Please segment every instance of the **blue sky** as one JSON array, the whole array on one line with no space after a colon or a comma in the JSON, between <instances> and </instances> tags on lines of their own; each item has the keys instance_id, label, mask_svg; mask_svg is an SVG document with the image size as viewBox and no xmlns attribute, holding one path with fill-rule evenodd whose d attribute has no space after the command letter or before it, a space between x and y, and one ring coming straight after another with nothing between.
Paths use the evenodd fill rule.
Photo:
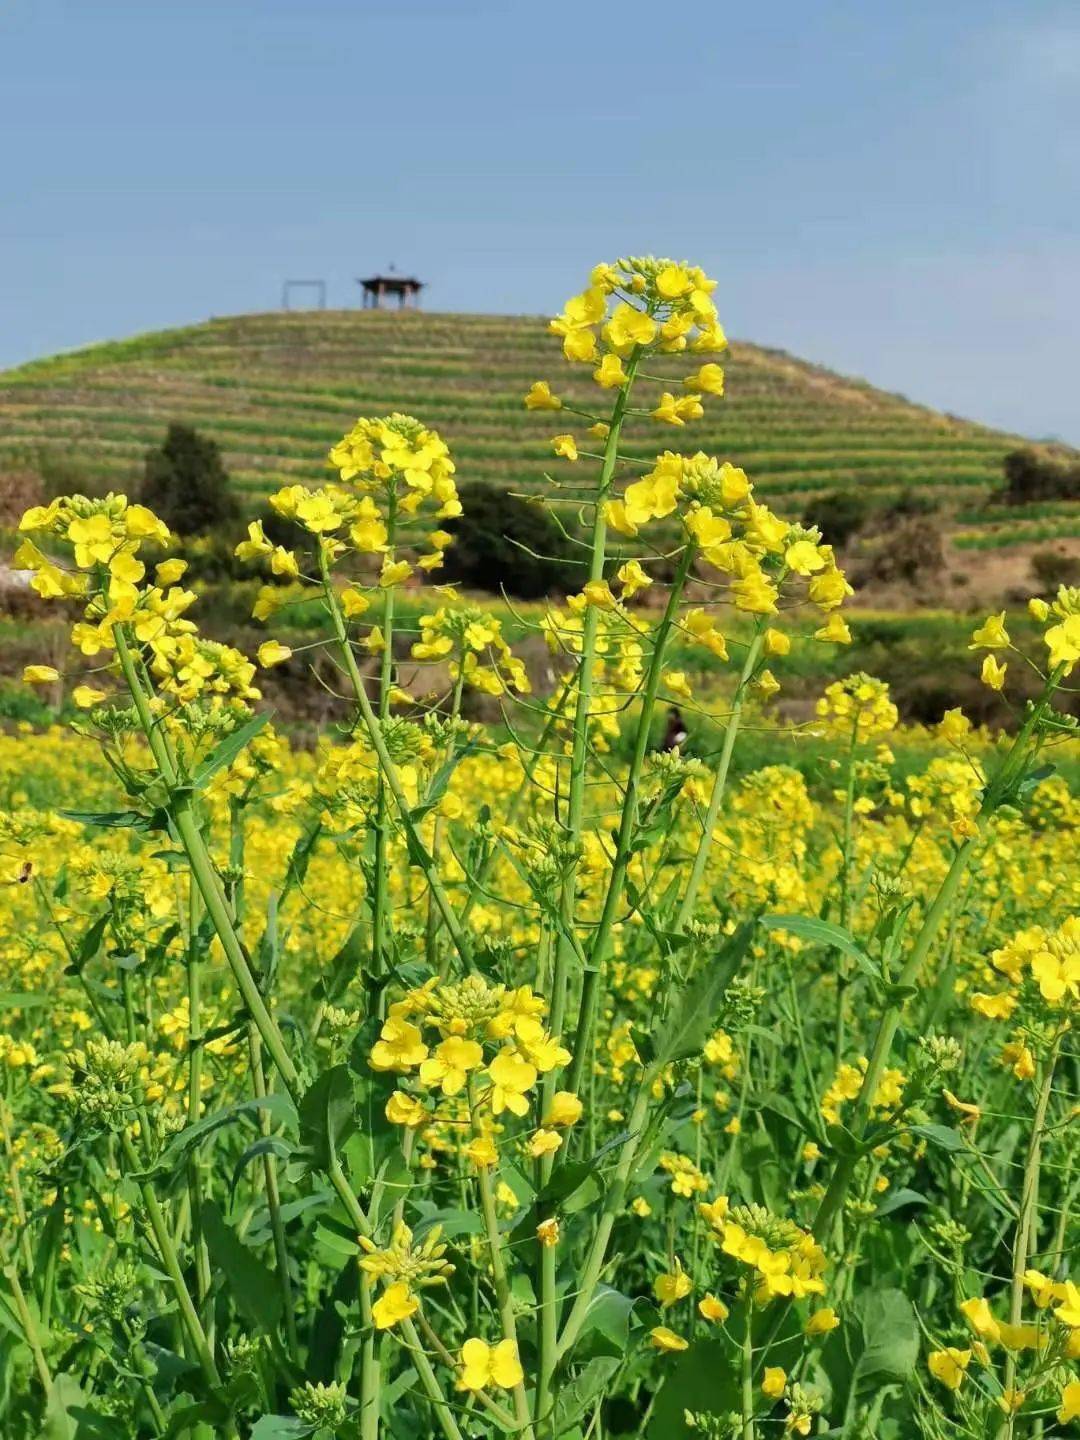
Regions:
<instances>
[{"instance_id":1,"label":"blue sky","mask_svg":"<svg viewBox=\"0 0 1080 1440\"><path fill-rule=\"evenodd\" d=\"M901 0L780 0L599 4L583 0L164 0L4 0L0 8L0 366L84 343L233 312L275 308L284 276L325 276L332 305L356 304L354 277L392 261L429 281L428 309L539 313L556 308L597 259L650 251L693 259L719 278L718 303L728 333L772 344L935 405L1019 431L1080 441L1076 351L1080 314L1080 6L1041 0Z\"/></svg>"}]
</instances>

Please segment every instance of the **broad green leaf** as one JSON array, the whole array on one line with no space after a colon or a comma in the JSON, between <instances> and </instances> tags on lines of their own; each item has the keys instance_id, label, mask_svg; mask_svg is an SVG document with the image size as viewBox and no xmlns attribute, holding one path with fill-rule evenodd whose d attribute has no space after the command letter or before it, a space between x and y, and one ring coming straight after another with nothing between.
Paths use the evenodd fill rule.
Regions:
<instances>
[{"instance_id":1,"label":"broad green leaf","mask_svg":"<svg viewBox=\"0 0 1080 1440\"><path fill-rule=\"evenodd\" d=\"M753 937L754 922L746 922L727 939L714 959L705 963L693 981L673 998L671 1011L654 1036L651 1067L659 1069L675 1061L700 1054L715 1026L724 994L734 978Z\"/></svg>"},{"instance_id":2,"label":"broad green leaf","mask_svg":"<svg viewBox=\"0 0 1080 1440\"><path fill-rule=\"evenodd\" d=\"M232 763L252 739L263 729L270 719L269 713L265 712L256 716L220 741L195 770L191 780L191 788L197 791L205 787L215 774Z\"/></svg>"},{"instance_id":3,"label":"broad green leaf","mask_svg":"<svg viewBox=\"0 0 1080 1440\"><path fill-rule=\"evenodd\" d=\"M554 1436L563 1436L603 1395L610 1380L621 1363L617 1357L599 1356L590 1360L577 1376L561 1387L554 1410L553 1432Z\"/></svg>"},{"instance_id":4,"label":"broad green leaf","mask_svg":"<svg viewBox=\"0 0 1080 1440\"><path fill-rule=\"evenodd\" d=\"M163 1149L148 1175L171 1171L185 1160L191 1149L219 1128L261 1110L268 1110L279 1122L295 1128L297 1121L296 1111L288 1097L280 1094L271 1094L235 1103L196 1121L175 1135Z\"/></svg>"},{"instance_id":5,"label":"broad green leaf","mask_svg":"<svg viewBox=\"0 0 1080 1440\"><path fill-rule=\"evenodd\" d=\"M866 953L847 929L815 917L778 914L771 914L762 917L760 924L769 931L787 933L814 944L838 950L849 957L862 972L879 983L884 982L880 968Z\"/></svg>"},{"instance_id":6,"label":"broad green leaf","mask_svg":"<svg viewBox=\"0 0 1080 1440\"><path fill-rule=\"evenodd\" d=\"M937 1124L920 1124L911 1127L910 1133L917 1135L926 1140L931 1144L949 1153L954 1153L966 1150L967 1146L965 1139L956 1129Z\"/></svg>"},{"instance_id":7,"label":"broad green leaf","mask_svg":"<svg viewBox=\"0 0 1080 1440\"><path fill-rule=\"evenodd\" d=\"M326 1170L355 1129L355 1101L351 1074L346 1066L338 1065L320 1074L301 1099L299 1110L300 1138L302 1145L310 1152L315 1168Z\"/></svg>"},{"instance_id":8,"label":"broad green leaf","mask_svg":"<svg viewBox=\"0 0 1080 1440\"><path fill-rule=\"evenodd\" d=\"M211 1200L202 1205L201 1217L208 1250L213 1264L224 1273L227 1292L239 1313L250 1322L273 1334L282 1309L282 1293L277 1278L250 1249L241 1242L232 1227L226 1223L218 1206Z\"/></svg>"}]
</instances>

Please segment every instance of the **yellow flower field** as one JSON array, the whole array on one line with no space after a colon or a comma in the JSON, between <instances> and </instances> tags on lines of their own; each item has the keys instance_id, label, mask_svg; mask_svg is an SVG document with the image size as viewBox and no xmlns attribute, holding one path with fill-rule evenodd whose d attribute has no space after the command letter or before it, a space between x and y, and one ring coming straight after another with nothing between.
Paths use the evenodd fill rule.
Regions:
<instances>
[{"instance_id":1,"label":"yellow flower field","mask_svg":"<svg viewBox=\"0 0 1080 1440\"><path fill-rule=\"evenodd\" d=\"M1038 645L1014 646L1004 612L974 630L971 665L1005 698L1022 668L1039 680L1008 734L988 735L951 709L932 730L902 731L886 685L861 672L824 686L795 760L744 770L737 758L800 649L849 644L848 583L819 532L774 514L733 458L665 448L636 468L619 451L630 428L674 441L723 396L723 336L707 275L683 262L634 257L599 266L551 324L566 362L593 373L596 412L564 404L556 379L537 379L524 405L552 422L553 490L579 504L590 534L577 592L534 613L551 659L551 693L539 695L493 612L438 586L411 649L437 694L401 684L398 596L417 571L436 581L460 506L450 450L421 417L363 418L328 450L328 476L280 488L269 503L296 537L288 547L251 522L236 551L261 579L254 613L267 629L255 660L205 634L169 527L126 496L67 496L27 512L14 562L70 619L74 726L0 735L0 1143L0 1433L5 1437L413 1437L611 1440L615 1437L1031 1437L1066 1433L1080 1415L1078 1008L1080 996L1080 804L1059 766L1077 747L1067 697L1080 651L1080 590L1029 604ZM304 645L335 663L336 726L302 749L260 708L259 673L301 653L276 624L292 604L316 605L323 628ZM654 745L656 722L675 705L708 723L716 746ZM674 646L705 651L731 677L716 695L695 695ZM656 354L686 359L678 392L649 377ZM471 691L498 703L498 726L462 718ZM40 663L26 683L53 684L58 668Z\"/></svg>"}]
</instances>

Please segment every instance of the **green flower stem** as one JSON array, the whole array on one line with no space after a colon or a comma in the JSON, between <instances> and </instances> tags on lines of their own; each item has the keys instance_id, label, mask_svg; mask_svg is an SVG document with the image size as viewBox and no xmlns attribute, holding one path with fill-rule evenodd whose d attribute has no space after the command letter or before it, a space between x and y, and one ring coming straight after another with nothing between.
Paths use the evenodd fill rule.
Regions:
<instances>
[{"instance_id":1,"label":"green flower stem","mask_svg":"<svg viewBox=\"0 0 1080 1440\"><path fill-rule=\"evenodd\" d=\"M290 1353L294 1361L299 1364L300 1350L284 1223L282 1217L276 1158L267 1152L262 1157L263 1178L271 1227L278 1283L281 1290L286 1337ZM261 1051L261 1043L257 1030L249 1022L248 1031L249 1060L253 1091L256 1098L265 1098L267 1091ZM271 1132L271 1119L269 1111L264 1107L260 1109L260 1131L267 1138Z\"/></svg>"},{"instance_id":2,"label":"green flower stem","mask_svg":"<svg viewBox=\"0 0 1080 1440\"><path fill-rule=\"evenodd\" d=\"M190 797L181 790L174 794L173 817L195 880L249 1014L294 1103L303 1096L299 1073L287 1050L281 1032L265 1004L237 934L215 869L190 807ZM175 792L178 776L166 742L152 716L123 627L117 626L114 631L120 664L140 718L141 725L165 783ZM358 1233L370 1234L370 1225L335 1156L326 1172Z\"/></svg>"},{"instance_id":3,"label":"green flower stem","mask_svg":"<svg viewBox=\"0 0 1080 1440\"><path fill-rule=\"evenodd\" d=\"M847 928L850 916L850 896L856 769L856 756L858 740L858 712L856 712L848 748L846 785L841 848L842 860L840 898L840 925ZM844 1057L846 1042L845 1001L850 978L849 968L843 956L837 952L836 1001L834 1035L834 1066L838 1069Z\"/></svg>"},{"instance_id":4,"label":"green flower stem","mask_svg":"<svg viewBox=\"0 0 1080 1440\"><path fill-rule=\"evenodd\" d=\"M178 774L166 741L152 715L123 626L117 625L114 633L120 665L140 718L140 723L163 778L172 793L173 818L205 907L213 922L230 967L249 1013L291 1096L296 1100L300 1093L299 1073L286 1048L284 1040L263 999L232 921L219 879L192 810L191 792L178 787Z\"/></svg>"},{"instance_id":5,"label":"green flower stem","mask_svg":"<svg viewBox=\"0 0 1080 1440\"><path fill-rule=\"evenodd\" d=\"M594 664L600 612L592 605L585 609L575 707L573 714L569 788L564 836L571 853L580 842L583 825L588 747L588 731L594 683ZM607 526L603 508L611 489L618 457L618 445L640 356L636 346L625 366L627 378L614 403L597 486L590 551L590 582L601 581L605 574ZM567 972L574 949L572 939L575 927L578 861L574 858L568 862L560 894L561 931L556 948L550 1012L552 1033L560 1034L565 1017Z\"/></svg>"},{"instance_id":6,"label":"green flower stem","mask_svg":"<svg viewBox=\"0 0 1080 1440\"><path fill-rule=\"evenodd\" d=\"M377 776L376 797L374 879L372 902L372 958L374 975L379 976L383 973L383 959L385 947L385 933L389 910L388 822L386 784L381 766ZM383 593L382 626L384 645L381 658L378 710L380 724L384 725L390 713L390 697L393 680L393 649L395 586L387 586ZM393 557L396 531L396 494L391 484L388 499L387 534L387 556Z\"/></svg>"},{"instance_id":7,"label":"green flower stem","mask_svg":"<svg viewBox=\"0 0 1080 1440\"><path fill-rule=\"evenodd\" d=\"M14 1264L8 1264L3 1273L11 1288L16 1312L28 1346L30 1350L41 1385L47 1395L51 1389L52 1377L42 1349L36 1326L19 1279L17 1268Z\"/></svg>"},{"instance_id":8,"label":"green flower stem","mask_svg":"<svg viewBox=\"0 0 1080 1440\"><path fill-rule=\"evenodd\" d=\"M861 1139L868 1123L872 1103L890 1055L905 1003L905 994L917 981L933 942L950 908L971 858L983 838L982 829L1004 797L1010 795L1037 750L1038 741L1029 749L1029 742L1045 712L1060 675L1060 669L1051 676L1038 702L1034 705L994 780L989 784L980 810L978 830L957 849L947 874L924 919L912 949L894 985L898 996L886 1006L880 1021L871 1056L849 1126L856 1138ZM839 1156L813 1224L813 1233L822 1244L830 1237L860 1159L856 1152Z\"/></svg>"},{"instance_id":9,"label":"green flower stem","mask_svg":"<svg viewBox=\"0 0 1080 1440\"><path fill-rule=\"evenodd\" d=\"M745 1332L742 1350L741 1387L742 1440L754 1440L755 1433L754 1412L753 1308L752 1299L748 1292L745 1304Z\"/></svg>"},{"instance_id":10,"label":"green flower stem","mask_svg":"<svg viewBox=\"0 0 1080 1440\"><path fill-rule=\"evenodd\" d=\"M463 1440L462 1434L454 1416L452 1409L439 1384L412 1320L407 1318L402 1324L402 1332L410 1351L412 1362L418 1373L423 1387L432 1405L446 1440Z\"/></svg>"},{"instance_id":11,"label":"green flower stem","mask_svg":"<svg viewBox=\"0 0 1080 1440\"><path fill-rule=\"evenodd\" d=\"M629 1179L647 1117L655 1071L650 1067L644 1074L627 1125L629 1135L622 1147L611 1184L608 1188L600 1218L583 1270L579 1291L559 1338L557 1360L565 1358L577 1339L605 1264L607 1249L615 1222L624 1206Z\"/></svg>"},{"instance_id":12,"label":"green flower stem","mask_svg":"<svg viewBox=\"0 0 1080 1440\"><path fill-rule=\"evenodd\" d=\"M411 815L410 806L395 765L387 749L380 722L372 706L357 665L342 612L332 585L325 555L320 554L320 565L325 599L342 659L349 677L355 699L409 843L410 858L421 870L460 958L466 969L471 969L471 948L439 876L436 862L421 842Z\"/></svg>"},{"instance_id":13,"label":"green flower stem","mask_svg":"<svg viewBox=\"0 0 1080 1440\"><path fill-rule=\"evenodd\" d=\"M188 893L187 936L188 944L186 962L189 1009L187 1122L192 1125L199 1119L201 1110L203 1059L203 1040L201 1010L201 983L203 959L197 940L200 912L198 888L189 876ZM187 1166L187 1175L196 1277L196 1301L202 1312L203 1323L212 1347L214 1319L210 1298L211 1278L209 1254L202 1226L202 1209L203 1199L202 1176L197 1152L193 1152Z\"/></svg>"},{"instance_id":14,"label":"green flower stem","mask_svg":"<svg viewBox=\"0 0 1080 1440\"><path fill-rule=\"evenodd\" d=\"M7 1101L0 1096L0 1130L8 1171L8 1180L18 1232L18 1241L29 1276L34 1274L34 1257L28 1218L20 1181L18 1161L12 1142L13 1116Z\"/></svg>"},{"instance_id":15,"label":"green flower stem","mask_svg":"<svg viewBox=\"0 0 1080 1440\"><path fill-rule=\"evenodd\" d=\"M378 1440L380 1424L382 1358L382 1333L375 1330L369 1320L363 1343L361 1378L360 1421L360 1440ZM362 1290L366 1291L368 1287L362 1286Z\"/></svg>"},{"instance_id":16,"label":"green flower stem","mask_svg":"<svg viewBox=\"0 0 1080 1440\"><path fill-rule=\"evenodd\" d=\"M506 1269L505 1259L490 1174L486 1166L477 1166L477 1180L494 1284L504 1339L518 1347L517 1330L512 1296ZM515 1414L519 1428L526 1440L532 1440L534 1433L531 1422L527 1398L523 1381L519 1381L513 1390ZM470 1076L468 1095L473 1121L473 1133L478 1136L482 1133L476 1121L476 1100Z\"/></svg>"},{"instance_id":17,"label":"green flower stem","mask_svg":"<svg viewBox=\"0 0 1080 1440\"><path fill-rule=\"evenodd\" d=\"M1036 1102L1023 1175L1018 1219L1014 1234L1010 1291L1010 1325L1020 1325L1024 1290L1024 1277L1037 1227L1042 1143L1060 1045L1066 1031L1062 1029L1056 1037L1047 1058ZM1007 1392L1014 1387L1016 1375L1016 1352L1010 1349L1007 1354L1004 1387ZM1015 1427L1015 1412L1009 1411L1003 1419L1000 1434L1003 1440L1012 1440Z\"/></svg>"},{"instance_id":18,"label":"green flower stem","mask_svg":"<svg viewBox=\"0 0 1080 1440\"><path fill-rule=\"evenodd\" d=\"M152 1184L146 1180L138 1181L138 1187L162 1265L172 1284L184 1326L196 1358L208 1383L215 1388L220 1387L221 1379L207 1337L184 1279L176 1251ZM124 1129L118 1133L126 1167L131 1174L137 1173L141 1167L130 1137Z\"/></svg>"},{"instance_id":19,"label":"green flower stem","mask_svg":"<svg viewBox=\"0 0 1080 1440\"><path fill-rule=\"evenodd\" d=\"M588 952L588 963L584 974L569 1086L572 1092L579 1093L584 1067L591 1053L591 1042L599 999L601 970L622 898L638 822L640 799L640 780L650 736L653 716L669 640L675 624L683 592L693 564L697 547L688 543L684 548L671 586L665 611L656 631L636 731L630 767L626 783L611 873L600 918Z\"/></svg>"},{"instance_id":20,"label":"green flower stem","mask_svg":"<svg viewBox=\"0 0 1080 1440\"><path fill-rule=\"evenodd\" d=\"M674 925L676 933L683 931L692 915L713 842L713 834L723 802L735 743L739 728L746 690L759 658L763 642L764 620L760 620L755 634L748 648L727 721L722 749L703 825L702 835L695 855L687 885Z\"/></svg>"}]
</instances>

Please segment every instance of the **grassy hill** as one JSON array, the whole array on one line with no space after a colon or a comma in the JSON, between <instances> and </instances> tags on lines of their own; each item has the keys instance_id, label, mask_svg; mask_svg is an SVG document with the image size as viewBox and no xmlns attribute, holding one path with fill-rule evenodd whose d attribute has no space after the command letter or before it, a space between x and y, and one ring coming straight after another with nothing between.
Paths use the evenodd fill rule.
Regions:
<instances>
[{"instance_id":1,"label":"grassy hill","mask_svg":"<svg viewBox=\"0 0 1080 1440\"><path fill-rule=\"evenodd\" d=\"M77 484L91 478L122 488L141 472L143 455L171 419L191 422L219 442L237 485L254 498L287 480L320 476L328 446L360 414L405 409L437 427L452 446L461 474L526 491L543 485L554 416L525 413L520 399L532 380L547 377L558 392L594 404L602 398L584 368L567 366L541 318L382 312L328 311L246 315L86 348L0 373L0 472L32 468ZM1002 457L1018 440L994 430L930 410L776 351L738 342L728 357L728 397L707 407L706 419L682 431L637 425L634 437L642 456L671 445L706 449L743 464L761 490L796 514L814 493L853 486L889 495L911 486L932 492L977 532L980 503L1000 481ZM1042 532L1075 518L1052 508L1027 522Z\"/></svg>"}]
</instances>

